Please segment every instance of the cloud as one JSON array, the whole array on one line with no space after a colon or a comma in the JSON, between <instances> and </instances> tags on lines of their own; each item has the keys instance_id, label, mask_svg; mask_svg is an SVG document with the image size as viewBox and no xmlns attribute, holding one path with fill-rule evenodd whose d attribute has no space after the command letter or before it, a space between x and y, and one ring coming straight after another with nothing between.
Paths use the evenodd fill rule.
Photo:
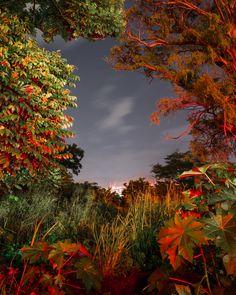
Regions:
<instances>
[{"instance_id":1,"label":"cloud","mask_svg":"<svg viewBox=\"0 0 236 295\"><path fill-rule=\"evenodd\" d=\"M111 94L115 91L115 86L111 84L107 84L103 86L98 90L96 97L96 99L92 101L93 108L94 107L100 109L109 109L110 99L111 98L115 95Z\"/></svg>"},{"instance_id":2,"label":"cloud","mask_svg":"<svg viewBox=\"0 0 236 295\"><path fill-rule=\"evenodd\" d=\"M117 128L121 133L125 133L133 129L134 127L125 123L125 117L129 115L132 111L134 107L134 99L131 97L124 97L119 103L113 104L108 104L106 108L108 113L106 117L101 120L98 124L98 125L101 130L105 130Z\"/></svg>"}]
</instances>

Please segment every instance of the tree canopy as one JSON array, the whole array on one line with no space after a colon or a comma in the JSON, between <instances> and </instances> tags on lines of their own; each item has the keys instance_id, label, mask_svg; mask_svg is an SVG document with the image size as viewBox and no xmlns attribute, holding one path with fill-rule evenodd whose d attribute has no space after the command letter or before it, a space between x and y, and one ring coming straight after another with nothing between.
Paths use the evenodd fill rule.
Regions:
<instances>
[{"instance_id":1,"label":"tree canopy","mask_svg":"<svg viewBox=\"0 0 236 295\"><path fill-rule=\"evenodd\" d=\"M157 102L157 111L152 114L152 122L159 123L160 117L168 115L179 110L187 111L189 126L180 136L190 132L193 138L191 145L192 151L201 158L207 158L217 160L225 160L231 155L236 155L236 39L236 17L235 13L236 3L232 0L202 0L175 0L171 1L151 0L137 0L127 12L127 29L121 40L121 45L113 47L108 61L112 63L115 69L132 71L138 70L144 73L149 79L158 78L170 81L174 87L176 98L164 98Z\"/></svg>"},{"instance_id":2,"label":"tree canopy","mask_svg":"<svg viewBox=\"0 0 236 295\"><path fill-rule=\"evenodd\" d=\"M52 41L53 37L60 34L65 40L75 39L79 37L82 37L90 39L102 39L105 37L118 37L123 30L125 22L124 21L123 8L124 0L98 0L94 1L90 0L8 0L10 1L0 0L0 7L5 8L13 15L24 21L31 33L37 28L42 31L45 41Z\"/></svg>"},{"instance_id":3,"label":"tree canopy","mask_svg":"<svg viewBox=\"0 0 236 295\"><path fill-rule=\"evenodd\" d=\"M152 172L157 181L164 180L164 181L168 180L172 180L176 179L179 175L185 171L190 170L196 165L200 165L203 163L201 163L195 159L190 151L184 152L175 151L175 152L165 157L165 165L158 163L152 166Z\"/></svg>"},{"instance_id":4,"label":"tree canopy","mask_svg":"<svg viewBox=\"0 0 236 295\"><path fill-rule=\"evenodd\" d=\"M43 49L39 48L35 41L25 36L26 32L23 24L14 16L10 16L5 13L1 13L0 18L0 37L1 41L0 56L0 68L1 74L0 89L1 93L0 106L0 164L4 172L14 172L22 168L26 168L32 171L39 170L45 166L56 164L56 160L64 156L59 154L64 148L63 138L71 136L73 133L64 129L71 125L72 118L64 114L64 110L68 107L75 107L75 97L71 96L69 90L64 88L66 86L74 86L73 81L77 79L73 74L74 66L67 64L58 52L50 52Z\"/></svg>"},{"instance_id":5,"label":"tree canopy","mask_svg":"<svg viewBox=\"0 0 236 295\"><path fill-rule=\"evenodd\" d=\"M73 118L63 113L69 107L76 107L75 99L68 87L75 86L74 82L80 78L73 74L75 67L62 58L59 52L51 52L39 47L32 37L35 29L42 30L45 41L52 41L53 37L59 34L67 41L73 38L84 37L93 40L111 36L115 37L119 35L123 28L124 22L122 11L123 0L118 1L108 0L99 1L55 0L50 1L40 0L29 1L25 0L13 1L0 1L0 72L1 76L0 85L0 180L5 173L14 175L23 168L27 169L33 174L59 165L60 161L64 162L72 157L68 164L74 172L78 173L81 167L79 162L83 155L80 152L80 159L66 149L65 138L73 136L73 132L65 130L72 125Z\"/></svg>"}]
</instances>

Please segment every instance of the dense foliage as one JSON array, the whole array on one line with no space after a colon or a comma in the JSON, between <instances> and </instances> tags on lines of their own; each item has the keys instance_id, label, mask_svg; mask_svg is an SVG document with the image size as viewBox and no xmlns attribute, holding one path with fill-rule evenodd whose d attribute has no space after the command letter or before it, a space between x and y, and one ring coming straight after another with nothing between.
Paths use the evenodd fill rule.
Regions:
<instances>
[{"instance_id":1,"label":"dense foliage","mask_svg":"<svg viewBox=\"0 0 236 295\"><path fill-rule=\"evenodd\" d=\"M23 24L14 16L1 12L0 19L0 34L1 44L0 53L1 81L0 87L1 91L0 106L0 173L13 173L22 168L26 168L32 172L51 165L56 165L58 159L65 157L69 157L69 154L59 154L65 148L63 138L73 135L70 131L64 129L71 125L72 118L64 114L64 110L69 107L75 107L75 97L71 96L69 90L64 88L66 86L74 86L73 80L78 79L72 75L75 66L67 64L58 52L50 52L43 49L39 48L35 41L26 37L26 31Z\"/></svg>"},{"instance_id":2,"label":"dense foliage","mask_svg":"<svg viewBox=\"0 0 236 295\"><path fill-rule=\"evenodd\" d=\"M189 263L193 273L195 272L195 281L187 281L185 277L180 277L175 280L186 284L195 289L194 293L189 290L186 294L214 294L219 291L223 294L230 294L229 288L235 291L236 247L235 241L236 231L235 207L236 205L236 164L218 163L220 164L208 164L199 168L184 172L180 177L196 176L201 178L201 182L197 185L195 189L185 192L188 197L182 205L179 205L174 218L166 223L165 227L161 228L158 239L160 245L160 249L163 258L168 257L171 265L176 272L184 263ZM166 279L171 281L173 277Z\"/></svg>"},{"instance_id":3,"label":"dense foliage","mask_svg":"<svg viewBox=\"0 0 236 295\"><path fill-rule=\"evenodd\" d=\"M191 148L198 157L224 160L231 154L235 155L236 123L236 94L235 90L236 80L236 38L235 1L231 0L223 1L219 0L211 1L187 0L183 1L175 0L171 1L151 0L132 1L133 5L127 12L127 30L123 36L121 45L112 48L109 60L117 70L140 70L149 78L161 78L171 82L175 90L176 98L165 98L157 102L157 110L152 116L152 121L158 123L161 117L180 110L186 111L188 115L189 127L182 135L190 132L193 137Z\"/></svg>"},{"instance_id":4,"label":"dense foliage","mask_svg":"<svg viewBox=\"0 0 236 295\"><path fill-rule=\"evenodd\" d=\"M72 156L69 158L65 158L60 160L60 162L67 170L71 170L73 174L78 175L82 167L81 160L83 159L84 155L84 151L74 143L72 144L68 144L63 152L66 153L68 153Z\"/></svg>"},{"instance_id":5,"label":"dense foliage","mask_svg":"<svg viewBox=\"0 0 236 295\"><path fill-rule=\"evenodd\" d=\"M117 37L123 29L124 25L122 10L123 1L31 1L21 1L0 1L0 27L1 31L0 36L1 43L0 52L0 71L1 75L0 88L1 92L0 107L0 180L6 172L14 175L22 168L27 168L32 175L36 170L40 172L46 168L56 166L60 160L70 166L74 173L78 173L81 167L79 163L84 153L80 153L79 158L74 154L79 152L74 147L71 155L67 147L65 151L65 137L71 137L73 133L64 129L71 126L72 118L63 113L69 107L75 107L75 99L65 87L72 87L78 78L72 74L74 70L74 66L67 64L65 59L61 57L59 52L52 52L39 48L36 42L27 35L34 33L36 28L42 31L45 41L51 41L55 35L60 35L67 40L82 37L94 40L110 36ZM71 161L66 161L71 157Z\"/></svg>"},{"instance_id":6,"label":"dense foliage","mask_svg":"<svg viewBox=\"0 0 236 295\"><path fill-rule=\"evenodd\" d=\"M50 42L58 33L67 40L81 36L94 40L109 36L118 36L124 25L121 7L123 1L104 0L60 1L4 1L0 0L0 34L0 194L1 198L0 215L0 294L53 294L115 294L166 294L191 295L216 294L227 295L236 293L236 216L236 165L227 163L210 164L192 169L192 163L196 162L191 153L174 153L165 157L166 165L156 164L153 169L157 179L172 179L182 172L180 179L198 177L194 187L182 193L182 187L172 182L164 182L164 189L159 185L153 186L143 178L129 181L125 186L122 196L92 183L75 183L63 167L70 169L76 174L80 173L83 151L75 145L65 145L65 138L73 134L66 130L73 119L63 113L66 108L76 106L75 99L66 88L74 85L73 66L67 64L58 52L49 52L40 48L27 34L39 29L43 32L45 40ZM153 121L178 109L188 109L191 132L195 140L192 146L194 153L200 156L207 152L206 157L221 155L221 159L235 152L235 51L235 1L209 1L187 0L181 1L137 0L128 12L129 22L123 45L114 48L112 53L117 67L132 70L142 68L148 77L159 77L171 80L179 97L172 101L168 99L160 101L158 113L153 116Z\"/></svg>"},{"instance_id":7,"label":"dense foliage","mask_svg":"<svg viewBox=\"0 0 236 295\"><path fill-rule=\"evenodd\" d=\"M0 8L6 8L13 15L17 15L21 20L25 21L28 28L31 32L34 32L35 28L40 29L46 42L52 41L54 36L61 35L66 40L74 39L80 37L91 39L102 39L106 37L118 37L124 28L123 6L124 0L99 0L95 1L87 0L61 0L57 1L51 0L16 0L10 1L0 0Z\"/></svg>"},{"instance_id":8,"label":"dense foliage","mask_svg":"<svg viewBox=\"0 0 236 295\"><path fill-rule=\"evenodd\" d=\"M191 152L190 151L184 152L179 152L177 151L165 157L165 165L158 163L152 166L152 172L157 181L161 181L174 180L182 173L187 170L189 170L193 168L193 166L199 166L199 161L195 158L193 156Z\"/></svg>"}]
</instances>

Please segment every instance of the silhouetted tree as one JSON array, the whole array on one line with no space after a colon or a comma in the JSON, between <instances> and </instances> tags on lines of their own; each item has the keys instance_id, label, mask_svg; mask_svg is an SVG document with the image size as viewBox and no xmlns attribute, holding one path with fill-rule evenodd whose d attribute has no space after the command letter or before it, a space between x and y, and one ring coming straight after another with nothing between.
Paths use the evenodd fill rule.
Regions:
<instances>
[{"instance_id":1,"label":"silhouetted tree","mask_svg":"<svg viewBox=\"0 0 236 295\"><path fill-rule=\"evenodd\" d=\"M65 159L60 160L60 163L67 169L72 171L74 173L72 174L78 175L82 167L81 160L83 159L84 155L84 151L74 143L72 144L68 144L63 152L66 153L71 154L72 156L71 158Z\"/></svg>"},{"instance_id":2,"label":"silhouetted tree","mask_svg":"<svg viewBox=\"0 0 236 295\"><path fill-rule=\"evenodd\" d=\"M185 171L192 169L195 165L196 166L203 164L200 161L193 157L192 153L190 151L184 152L175 151L175 152L165 157L165 163L166 164L162 165L158 163L154 165L153 166L151 171L157 181L166 181L175 180L179 175Z\"/></svg>"}]
</instances>

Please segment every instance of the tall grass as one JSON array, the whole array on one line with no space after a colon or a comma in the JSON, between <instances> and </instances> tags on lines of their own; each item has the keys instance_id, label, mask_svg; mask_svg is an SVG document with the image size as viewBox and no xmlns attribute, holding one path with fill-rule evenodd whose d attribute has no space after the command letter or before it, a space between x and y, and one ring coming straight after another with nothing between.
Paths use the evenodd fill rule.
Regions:
<instances>
[{"instance_id":1,"label":"tall grass","mask_svg":"<svg viewBox=\"0 0 236 295\"><path fill-rule=\"evenodd\" d=\"M87 248L99 266L104 276L113 276L122 274L126 275L134 268L138 268L142 270L151 270L155 268L159 262L160 258L159 249L156 239L159 228L163 225L164 221L170 218L175 211L175 207L183 199L180 190L173 184L169 185L166 196L158 196L149 192L137 194L133 202L124 210L117 209L114 205L97 200L94 190L84 190L78 185L74 184L71 195L63 200L63 196L57 193L41 189L21 196L7 196L1 200L0 207L0 233L2 230L2 250L6 243L11 244L13 241L21 246L30 243L35 229L35 225L42 219L42 224L33 240L47 239L51 242L68 239L74 242L80 241Z\"/></svg>"},{"instance_id":2,"label":"tall grass","mask_svg":"<svg viewBox=\"0 0 236 295\"><path fill-rule=\"evenodd\" d=\"M174 211L176 205L180 198L180 194L175 189L175 187L170 187L167 196L161 201L159 197L148 193L138 195L128 209L125 215L120 214L110 223L99 225L94 223L92 231L96 246L94 254L94 257L98 262L102 271L105 276L111 275L115 275L123 268L124 260L124 254L127 261L131 259L134 260L139 260L138 265L142 261L137 257L141 255L145 256L143 260L144 261L148 260L146 258L152 251L156 261L159 254L156 239L156 235L158 230L163 224L165 220L170 218ZM132 267L137 266L137 262L133 261ZM141 239L143 244L142 246L138 244ZM142 264L138 266L142 269ZM128 266L125 271L129 271ZM147 248L152 247L153 249Z\"/></svg>"},{"instance_id":3,"label":"tall grass","mask_svg":"<svg viewBox=\"0 0 236 295\"><path fill-rule=\"evenodd\" d=\"M95 250L94 255L95 260L97 261L104 276L114 275L120 263L122 254L129 249L130 245L130 234L129 230L131 221L128 215L123 218L119 215L112 222L107 224L103 224L99 227L95 224L93 224L93 237L95 241L96 246Z\"/></svg>"}]
</instances>

